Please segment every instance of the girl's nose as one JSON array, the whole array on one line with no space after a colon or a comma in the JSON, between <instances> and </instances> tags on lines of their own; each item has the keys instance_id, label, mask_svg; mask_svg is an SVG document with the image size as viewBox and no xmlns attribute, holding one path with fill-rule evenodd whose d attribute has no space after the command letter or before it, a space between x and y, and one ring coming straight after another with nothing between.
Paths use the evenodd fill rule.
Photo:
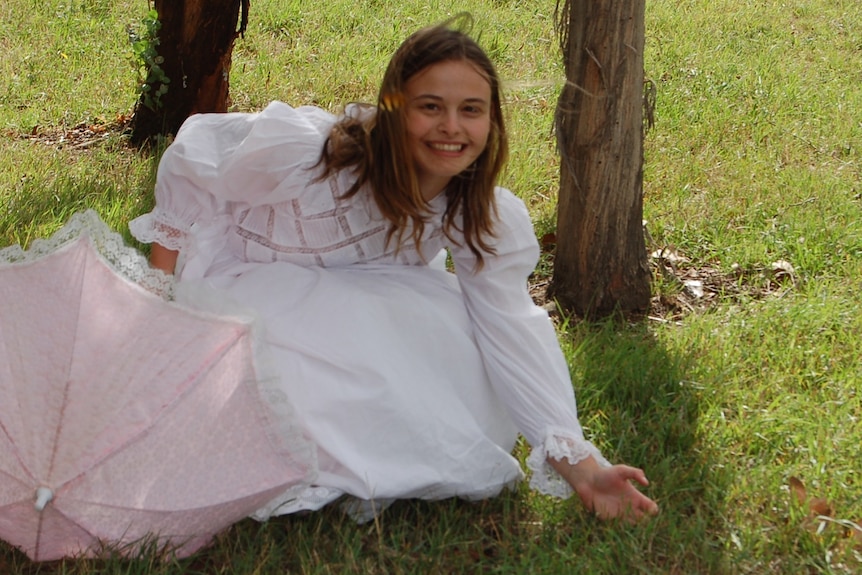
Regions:
<instances>
[{"instance_id":1,"label":"girl's nose","mask_svg":"<svg viewBox=\"0 0 862 575\"><path fill-rule=\"evenodd\" d=\"M456 112L447 112L441 117L440 126L441 132L450 136L456 134L460 131L460 123Z\"/></svg>"}]
</instances>

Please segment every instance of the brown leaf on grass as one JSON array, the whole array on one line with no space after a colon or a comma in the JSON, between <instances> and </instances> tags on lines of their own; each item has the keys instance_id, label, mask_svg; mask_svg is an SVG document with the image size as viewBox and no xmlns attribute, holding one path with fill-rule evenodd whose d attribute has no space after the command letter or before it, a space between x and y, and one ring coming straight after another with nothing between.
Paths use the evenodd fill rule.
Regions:
<instances>
[{"instance_id":1,"label":"brown leaf on grass","mask_svg":"<svg viewBox=\"0 0 862 575\"><path fill-rule=\"evenodd\" d=\"M809 508L813 515L831 517L833 512L832 508L829 502L824 498L813 498L809 504Z\"/></svg>"},{"instance_id":2,"label":"brown leaf on grass","mask_svg":"<svg viewBox=\"0 0 862 575\"><path fill-rule=\"evenodd\" d=\"M791 493L794 495L797 501L801 505L805 505L808 498L806 489L802 481L796 477L791 476L788 481Z\"/></svg>"},{"instance_id":3,"label":"brown leaf on grass","mask_svg":"<svg viewBox=\"0 0 862 575\"><path fill-rule=\"evenodd\" d=\"M792 476L788 480L789 487L792 494L800 505L807 506L812 516L822 516L831 517L833 513L831 505L825 498L817 497L809 499L804 483L796 477Z\"/></svg>"}]
</instances>

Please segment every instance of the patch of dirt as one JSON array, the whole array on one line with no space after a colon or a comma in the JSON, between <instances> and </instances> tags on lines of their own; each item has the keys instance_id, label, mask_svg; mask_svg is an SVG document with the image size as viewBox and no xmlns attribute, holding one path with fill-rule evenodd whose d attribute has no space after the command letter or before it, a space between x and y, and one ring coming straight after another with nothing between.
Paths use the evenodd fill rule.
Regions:
<instances>
[{"instance_id":1,"label":"patch of dirt","mask_svg":"<svg viewBox=\"0 0 862 575\"><path fill-rule=\"evenodd\" d=\"M653 275L653 282L659 289L654 289L649 316L652 320L669 322L678 321L690 313L707 311L721 302L732 300L758 300L782 295L797 286L798 278L795 270L789 262L777 261L766 267L743 268L737 265L731 266L730 271L723 271L716 267L706 265L696 266L673 249L660 249L650 254L649 262Z\"/></svg>"},{"instance_id":2,"label":"patch of dirt","mask_svg":"<svg viewBox=\"0 0 862 575\"><path fill-rule=\"evenodd\" d=\"M655 251L649 255L649 265L652 272L653 294L647 316L649 320L665 323L675 323L692 313L702 313L730 300L756 300L783 295L797 286L799 280L791 264L785 261L777 261L768 266L744 269L738 266L732 266L729 272L710 265L696 265L673 249L666 248ZM547 298L547 292L552 278L545 276L532 276L530 280L529 291L534 301L553 315L557 314L556 304ZM546 256L550 252L546 244Z\"/></svg>"},{"instance_id":3,"label":"patch of dirt","mask_svg":"<svg viewBox=\"0 0 862 575\"><path fill-rule=\"evenodd\" d=\"M8 134L9 136L42 144L48 146L75 150L79 149L83 150L119 137L129 132L132 116L125 114L117 114L113 120L107 120L99 118L92 122L82 122L72 127L65 126L44 128L37 126L28 134Z\"/></svg>"}]
</instances>

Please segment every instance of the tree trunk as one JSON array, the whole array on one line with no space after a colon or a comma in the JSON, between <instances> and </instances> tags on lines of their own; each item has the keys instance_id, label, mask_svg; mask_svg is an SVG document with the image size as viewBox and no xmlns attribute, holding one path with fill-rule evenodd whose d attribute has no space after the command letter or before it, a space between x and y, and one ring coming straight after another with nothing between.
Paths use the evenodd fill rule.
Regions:
<instances>
[{"instance_id":1,"label":"tree trunk","mask_svg":"<svg viewBox=\"0 0 862 575\"><path fill-rule=\"evenodd\" d=\"M561 305L583 317L601 317L617 312L640 312L648 309L650 300L650 278L643 229L643 64L645 0L558 0L557 21L565 62L567 82L560 95L556 113L556 135L561 158L561 174L553 281L549 292Z\"/></svg>"},{"instance_id":2,"label":"tree trunk","mask_svg":"<svg viewBox=\"0 0 862 575\"><path fill-rule=\"evenodd\" d=\"M157 135L175 134L187 117L195 113L226 112L229 104L229 76L233 45L237 36L243 33L247 22L249 0L154 0L160 23L158 53L163 60L160 65L169 81L165 82L167 89L155 107L148 106L142 96L137 103L132 125L132 141L138 145ZM163 84L155 80L150 86L150 94L154 94ZM238 29L239 15L242 8L242 20Z\"/></svg>"}]
</instances>

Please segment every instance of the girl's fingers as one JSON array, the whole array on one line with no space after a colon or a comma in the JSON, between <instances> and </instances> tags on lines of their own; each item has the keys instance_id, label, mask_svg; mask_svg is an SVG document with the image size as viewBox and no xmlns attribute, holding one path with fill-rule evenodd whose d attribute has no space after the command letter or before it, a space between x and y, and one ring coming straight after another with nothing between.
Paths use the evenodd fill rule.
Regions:
<instances>
[{"instance_id":1,"label":"girl's fingers","mask_svg":"<svg viewBox=\"0 0 862 575\"><path fill-rule=\"evenodd\" d=\"M644 486L648 486L649 482L643 470L641 469L623 465L618 466L622 473L623 478L627 480L633 480Z\"/></svg>"},{"instance_id":2,"label":"girl's fingers","mask_svg":"<svg viewBox=\"0 0 862 575\"><path fill-rule=\"evenodd\" d=\"M657 514L659 509L657 504L653 500L646 496L640 493L639 504L639 508L649 515L653 515Z\"/></svg>"}]
</instances>

